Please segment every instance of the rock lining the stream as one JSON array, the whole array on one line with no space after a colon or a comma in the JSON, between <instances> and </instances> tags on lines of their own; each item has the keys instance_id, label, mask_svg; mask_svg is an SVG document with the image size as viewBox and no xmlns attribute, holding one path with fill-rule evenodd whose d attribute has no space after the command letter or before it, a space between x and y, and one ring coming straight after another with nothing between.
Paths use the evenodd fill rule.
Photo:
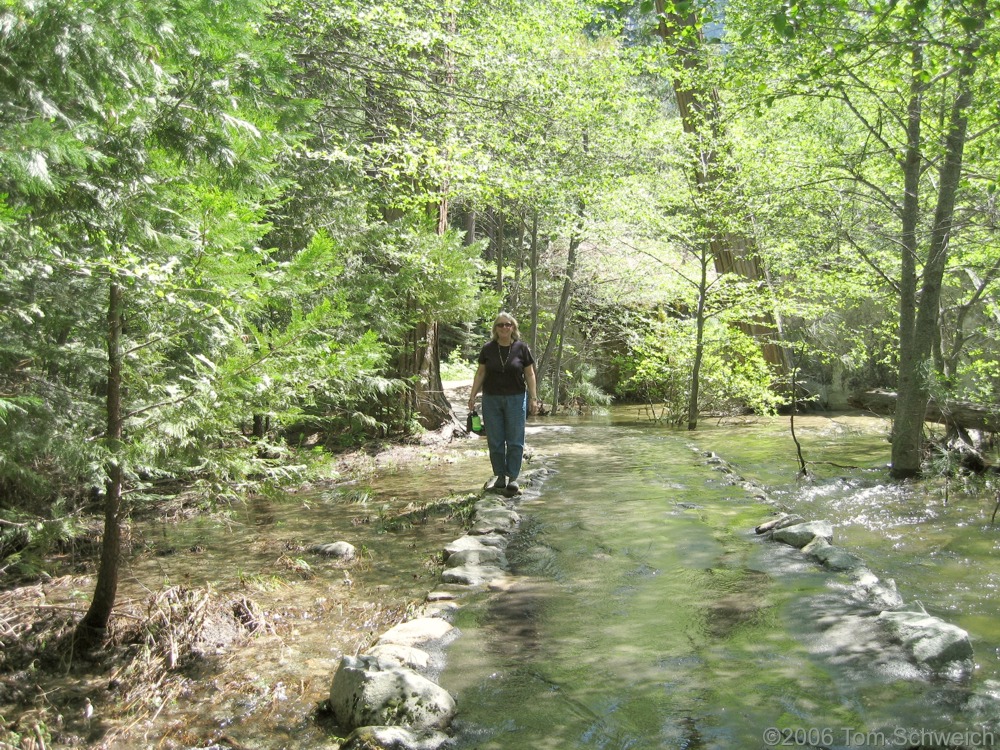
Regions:
<instances>
[{"instance_id":1,"label":"rock lining the stream","mask_svg":"<svg viewBox=\"0 0 1000 750\"><path fill-rule=\"evenodd\" d=\"M396 662L369 655L356 656L344 655L330 689L329 705L334 718L341 726L355 729L368 726L402 726L416 730L441 729L449 725L456 711L455 701L448 692L415 670L400 665Z\"/></svg>"},{"instance_id":2,"label":"rock lining the stream","mask_svg":"<svg viewBox=\"0 0 1000 750\"><path fill-rule=\"evenodd\" d=\"M828 520L808 521L797 515L782 512L754 528L756 534L797 549L832 573L845 573L851 578L848 599L869 610L864 616L843 615L836 627L826 624L827 640L845 643L849 640L830 635L839 629L854 632L856 643L872 640L868 634L872 615L884 648L900 645L914 663L930 674L964 680L970 676L973 668L973 652L968 633L957 626L922 611L903 610L904 602L893 580L883 582L867 568L859 557L833 543L834 527Z\"/></svg>"},{"instance_id":3,"label":"rock lining the stream","mask_svg":"<svg viewBox=\"0 0 1000 750\"><path fill-rule=\"evenodd\" d=\"M837 656L825 654L833 660L849 658L852 650L862 653L857 644L875 642L875 648L887 652L900 648L918 668L917 676L946 677L961 682L967 681L974 668L972 648L968 633L957 626L924 612L904 609L904 602L893 580L881 581L858 556L833 543L834 527L828 520L808 520L796 514L776 510L776 516L763 522L753 529L757 535L799 550L802 554L833 574L845 574L849 579L846 600L862 607L861 615L842 614L833 621L818 614L827 644L840 651ZM702 453L707 464L724 473L762 502L777 506L760 487L739 477L738 472L714 452Z\"/></svg>"},{"instance_id":4,"label":"rock lining the stream","mask_svg":"<svg viewBox=\"0 0 1000 750\"><path fill-rule=\"evenodd\" d=\"M924 612L903 610L904 602L893 581L881 582L856 555L832 544L833 526L827 521L801 522L784 526L780 515L778 523L768 529L758 526L754 531L768 536L774 541L798 548L805 555L833 573L848 573L851 577L853 587L848 599L868 607L885 645L899 645L917 665L937 676L948 676L961 680L971 676L973 651L968 633L959 627ZM861 626L868 630L867 618L844 616L844 623L854 622L856 633ZM812 533L812 539L805 540Z\"/></svg>"},{"instance_id":5,"label":"rock lining the stream","mask_svg":"<svg viewBox=\"0 0 1000 750\"><path fill-rule=\"evenodd\" d=\"M768 530L757 527L755 531L769 536L774 541L800 549L803 554L833 573L848 573L852 582L849 599L868 608L885 642L901 646L915 663L936 676L947 676L961 680L968 678L973 670L973 652L968 633L957 626L922 611L905 610L903 600L892 580L884 583L867 568L859 557L832 543L834 527L827 521L815 521L783 526L779 516L779 522ZM805 540L811 532L813 538Z\"/></svg>"},{"instance_id":6,"label":"rock lining the stream","mask_svg":"<svg viewBox=\"0 0 1000 750\"><path fill-rule=\"evenodd\" d=\"M955 664L973 660L973 652L968 633L957 626L946 622L925 612L901 611L883 611L876 618L892 636L894 640L900 643L919 662L927 665L937 671L951 668Z\"/></svg>"},{"instance_id":7,"label":"rock lining the stream","mask_svg":"<svg viewBox=\"0 0 1000 750\"><path fill-rule=\"evenodd\" d=\"M443 556L442 587L428 593L422 606L411 620L404 621L383 633L365 653L358 656L344 656L333 678L328 705L337 723L350 733L340 750L438 750L449 745L451 738L445 731L457 711L453 697L433 681L434 660L424 647L429 644L441 647L460 634L449 620L461 606L458 600L463 592L485 587L498 591L504 589L509 567L505 552L511 534L518 528L522 517L513 509L521 496L506 498L487 494L485 488L475 504L469 532L445 546ZM523 474L521 487L529 487L539 482L548 472L542 468Z\"/></svg>"},{"instance_id":8,"label":"rock lining the stream","mask_svg":"<svg viewBox=\"0 0 1000 750\"><path fill-rule=\"evenodd\" d=\"M824 540L828 545L832 542L833 534L833 526L827 521L810 521L789 525L780 526L771 532L773 540L778 541L803 550L815 540Z\"/></svg>"}]
</instances>

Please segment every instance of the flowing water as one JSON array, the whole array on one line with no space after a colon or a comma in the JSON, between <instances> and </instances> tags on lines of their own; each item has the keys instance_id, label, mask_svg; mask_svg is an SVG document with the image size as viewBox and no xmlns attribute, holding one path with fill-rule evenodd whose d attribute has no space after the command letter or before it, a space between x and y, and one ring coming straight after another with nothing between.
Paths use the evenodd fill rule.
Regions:
<instances>
[{"instance_id":1,"label":"flowing water","mask_svg":"<svg viewBox=\"0 0 1000 750\"><path fill-rule=\"evenodd\" d=\"M461 636L448 646L436 680L456 697L460 711L453 728L457 748L468 750L649 750L666 748L853 747L973 747L983 715L967 708L969 694L1000 686L1000 571L995 564L1000 532L989 525L995 499L968 493L956 484L887 484L885 423L865 417L799 417L795 423L812 476L801 481L787 419L749 420L744 424L702 425L696 433L672 431L645 422L633 409L617 408L604 416L534 419L529 429L530 467L550 470L518 502L524 520L508 551L513 573L505 590L464 594L455 621ZM488 478L489 464L482 440L442 461L412 465L363 487L300 494L287 501L254 505L225 525L199 523L162 530L161 546L202 550L193 567L158 556L134 563L134 578L218 582L222 576L261 583L285 560L280 578L294 577L295 562L306 558L310 574L273 594L278 605L309 614L276 647L272 638L249 657L258 668L258 684L198 695L165 709L147 736L166 748L164 725L177 737L192 737L193 726L222 728L247 748L326 747L330 731L316 722L316 705L324 698L344 644L331 641L328 628L345 606L345 589L357 606L375 596L402 611L440 583L439 550L463 531L459 520L420 507L427 499L476 490ZM828 573L793 550L752 533L778 507L835 524L834 543L850 549L882 580L895 579L904 600L969 630L975 651L976 670L964 679L928 679L899 655L875 642L844 575ZM340 538L362 545L362 562L344 568L308 556L305 545ZM374 614L369 632L358 632L351 648L364 646L382 625ZM964 732L957 742L936 742L937 731ZM705 457L710 450L726 461L729 471Z\"/></svg>"},{"instance_id":2,"label":"flowing water","mask_svg":"<svg viewBox=\"0 0 1000 750\"><path fill-rule=\"evenodd\" d=\"M859 467L851 470L819 463L810 482L795 481L798 466L787 420L760 420L737 427L706 426L693 435L642 424L622 408L605 418L580 419L532 430L528 440L556 473L526 495L520 508L528 520L508 555L517 578L511 589L462 609L458 622L464 636L451 647L442 682L460 701L459 748L546 748L745 748L777 745L839 747L993 745L993 735L981 731L982 714L962 710L971 689L998 678L997 569L993 560L1000 534L987 526L994 501L948 492L885 485L885 426L870 419L797 419L805 459ZM903 656L877 642L864 611L848 594L849 578L826 572L794 550L759 538L751 530L772 512L760 489L773 501L810 518L827 518L837 526L835 541L861 557L881 579L896 578L903 599L970 630L978 666L970 681L927 680ZM708 449L724 458L736 473L705 463Z\"/></svg>"}]
</instances>

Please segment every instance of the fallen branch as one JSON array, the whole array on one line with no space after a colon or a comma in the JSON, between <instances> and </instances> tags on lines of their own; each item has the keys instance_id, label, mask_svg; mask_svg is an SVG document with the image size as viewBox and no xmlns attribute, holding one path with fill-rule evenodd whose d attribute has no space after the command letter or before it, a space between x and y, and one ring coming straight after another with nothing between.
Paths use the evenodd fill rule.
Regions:
<instances>
[{"instance_id":1,"label":"fallen branch","mask_svg":"<svg viewBox=\"0 0 1000 750\"><path fill-rule=\"evenodd\" d=\"M996 408L964 401L946 401L940 404L932 399L928 401L925 417L926 420L946 425L989 432L1000 432L1000 412ZM895 411L897 396L894 392L879 390L852 394L847 401L852 407L869 411L882 415L891 416Z\"/></svg>"}]
</instances>

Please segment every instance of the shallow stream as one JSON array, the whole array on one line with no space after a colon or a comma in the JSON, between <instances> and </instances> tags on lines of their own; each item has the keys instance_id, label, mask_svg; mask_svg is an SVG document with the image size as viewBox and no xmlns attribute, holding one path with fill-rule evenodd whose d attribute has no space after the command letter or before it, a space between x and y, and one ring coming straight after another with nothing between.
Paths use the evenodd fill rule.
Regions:
<instances>
[{"instance_id":1,"label":"shallow stream","mask_svg":"<svg viewBox=\"0 0 1000 750\"><path fill-rule=\"evenodd\" d=\"M451 648L441 683L459 698L459 747L480 749L555 748L744 748L774 746L871 747L995 744L979 723L983 716L963 711L970 685L998 679L998 571L993 558L1000 542L1000 531L987 526L994 500L967 496L956 488L885 485L885 424L866 417L798 418L796 427L808 462L813 477L801 482L787 419L757 420L738 426L704 426L695 433L672 432L640 423L624 408L604 418L579 419L533 429L529 441L556 473L524 497L525 528L508 556L519 579L513 589L463 609L458 621L464 635ZM881 579L895 578L906 604L920 603L929 611L970 631L978 667L968 681L928 680L901 655L865 639L867 631L838 625L863 611L846 593L848 577L827 573L796 550L758 538L751 530L774 510L762 497L811 519L828 518L836 527L834 542L861 557ZM705 463L708 450L720 455L735 472Z\"/></svg>"},{"instance_id":2,"label":"shallow stream","mask_svg":"<svg viewBox=\"0 0 1000 750\"><path fill-rule=\"evenodd\" d=\"M959 747L972 747L981 717L964 710L969 693L1000 682L1000 570L995 563L1000 531L989 524L996 498L968 494L958 484L887 484L885 422L856 416L798 418L794 423L813 476L801 481L787 418L702 426L692 434L647 424L633 409L618 408L603 416L534 419L529 429L530 467L548 469L545 479L525 489L518 508L525 520L508 553L514 575L507 590L463 596L455 622L462 635L449 646L437 681L457 698L460 713L453 728L458 748L468 750L648 750L668 748L851 747L944 747L931 732L963 732ZM193 713L249 748L322 747L331 737L314 719L345 644L329 638L348 591L359 602L376 597L401 611L440 585L439 551L462 532L461 522L436 512L420 514L421 503L445 494L475 491L490 477L483 440L373 480L369 486L310 493L249 508L225 525L198 523L161 529L163 547L202 550L194 567L156 556L134 564L135 580L221 581L222 575L266 583L282 547L290 564L276 579L293 577L296 559L307 560L309 575L287 587L275 582L275 600L299 615L296 630L250 656L258 669L258 688L224 689L214 698L191 694L186 705L167 706L146 737L163 747L165 722L178 739L197 724ZM975 671L964 681L928 679L900 660L882 658L871 643L856 642L829 623L858 612L844 592L847 580L752 532L778 507L835 524L835 542L859 556L881 580L895 579L904 601L969 630L975 652ZM363 549L362 562L346 569L302 553L303 544L350 540ZM357 632L350 648L364 646L383 624L374 615L369 630ZM708 462L706 452L718 454L733 471Z\"/></svg>"}]
</instances>

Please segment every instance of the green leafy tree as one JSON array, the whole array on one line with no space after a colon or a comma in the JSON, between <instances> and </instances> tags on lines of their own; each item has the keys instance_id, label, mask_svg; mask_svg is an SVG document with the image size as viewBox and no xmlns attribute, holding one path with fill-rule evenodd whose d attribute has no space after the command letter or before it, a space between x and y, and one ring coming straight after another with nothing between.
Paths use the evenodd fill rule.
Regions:
<instances>
[{"instance_id":1,"label":"green leafy tree","mask_svg":"<svg viewBox=\"0 0 1000 750\"><path fill-rule=\"evenodd\" d=\"M44 332L38 347L26 342L22 383L44 377L53 388L78 389L70 399L75 429L92 438L91 460L94 475L104 473L105 526L95 595L79 631L86 636L103 633L115 602L123 523L128 512L124 489L154 475L155 456L165 453L175 458L206 432L199 415L212 414L223 399L215 372L260 300L257 276L267 256L257 243L266 230L265 212L281 191L270 177L273 155L286 146L280 90L290 62L259 30L268 6L254 3L177 3L161 7L129 2L77 4L54 0L42 4L16 3L6 11L4 51L5 138L17 139L23 169L8 172L5 204L13 219L2 234L18 272L17 282L7 284L8 301L25 325Z\"/></svg>"},{"instance_id":2,"label":"green leafy tree","mask_svg":"<svg viewBox=\"0 0 1000 750\"><path fill-rule=\"evenodd\" d=\"M922 454L923 426L935 346L942 329L941 307L945 281L966 235L965 211L978 183L987 183L967 160L969 145L992 137L994 73L991 51L996 45L995 31L987 20L996 9L977 0L967 3L873 3L863 7L846 4L763 6L748 3L733 5L727 18L732 25L735 56L750 88L765 106L782 97L808 97L811 105L801 110L818 123L818 112L832 113L841 131L822 153L838 157L827 164L828 179L839 182L842 204L871 220L873 231L844 215L862 259L871 264L898 299L898 400L893 435L892 473L901 478L919 473ZM833 134L834 128L820 125L821 131Z\"/></svg>"}]
</instances>

